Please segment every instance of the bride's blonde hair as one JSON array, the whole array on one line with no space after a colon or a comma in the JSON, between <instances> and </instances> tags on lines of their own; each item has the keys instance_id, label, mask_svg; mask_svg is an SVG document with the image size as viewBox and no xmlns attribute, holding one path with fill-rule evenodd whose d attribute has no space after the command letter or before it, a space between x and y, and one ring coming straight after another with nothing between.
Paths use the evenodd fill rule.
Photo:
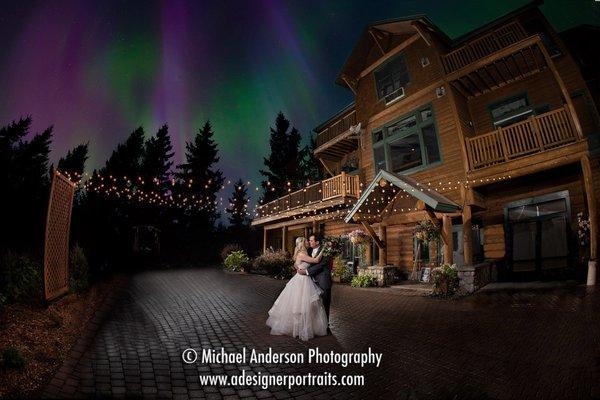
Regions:
<instances>
[{"instance_id":1,"label":"bride's blonde hair","mask_svg":"<svg viewBox=\"0 0 600 400\"><path fill-rule=\"evenodd\" d=\"M307 253L306 246L305 248L304 244L306 240L304 237L298 237L296 240L296 245L294 250L293 259L295 261L298 254L303 253Z\"/></svg>"}]
</instances>

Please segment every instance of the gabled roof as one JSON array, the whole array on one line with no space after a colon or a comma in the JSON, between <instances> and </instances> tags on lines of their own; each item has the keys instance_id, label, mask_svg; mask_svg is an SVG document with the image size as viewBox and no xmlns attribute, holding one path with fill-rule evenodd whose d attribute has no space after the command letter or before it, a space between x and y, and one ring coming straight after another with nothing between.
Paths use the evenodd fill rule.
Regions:
<instances>
[{"instance_id":1,"label":"gabled roof","mask_svg":"<svg viewBox=\"0 0 600 400\"><path fill-rule=\"evenodd\" d=\"M525 5L507 13L452 40L424 14L420 14L375 22L366 26L363 30L356 45L350 55L346 60L337 77L335 83L345 87L348 85L341 76L355 76L368 66L363 65L371 48L375 45L373 39L369 31L374 28L378 30L398 35L406 34L407 36L417 33L412 24L418 21L445 44L450 49L461 45L472 38L496 25L501 24L517 15L537 7L543 3L543 0L533 0Z\"/></svg>"},{"instance_id":2,"label":"gabled roof","mask_svg":"<svg viewBox=\"0 0 600 400\"><path fill-rule=\"evenodd\" d=\"M449 199L432 189L422 185L414 179L405 175L399 175L381 169L347 215L344 220L347 224L351 220L356 213L363 205L379 185L380 180L383 179L407 193L411 196L422 201L434 211L443 212L452 212L459 211L461 207Z\"/></svg>"},{"instance_id":3,"label":"gabled roof","mask_svg":"<svg viewBox=\"0 0 600 400\"><path fill-rule=\"evenodd\" d=\"M373 39L369 31L374 29L395 35L412 35L417 33L412 24L416 21L420 21L429 29L436 32L441 39L449 44L452 40L442 31L424 14L417 15L409 16L379 21L367 25L363 30L356 45L350 55L346 60L336 80L336 83L346 87L346 84L342 78L343 75L352 75L351 69L354 64L366 61L367 55L374 44ZM363 70L365 66L363 66L357 69Z\"/></svg>"}]
</instances>

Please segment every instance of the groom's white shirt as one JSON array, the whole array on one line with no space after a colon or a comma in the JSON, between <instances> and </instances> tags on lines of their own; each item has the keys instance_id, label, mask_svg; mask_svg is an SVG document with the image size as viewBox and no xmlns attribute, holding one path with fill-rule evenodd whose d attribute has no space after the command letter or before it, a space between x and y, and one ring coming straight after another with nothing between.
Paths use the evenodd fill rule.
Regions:
<instances>
[{"instance_id":1,"label":"groom's white shirt","mask_svg":"<svg viewBox=\"0 0 600 400\"><path fill-rule=\"evenodd\" d=\"M312 249L311 253L311 257L315 258L314 257L315 255L319 253L318 252L320 248L320 246L317 247Z\"/></svg>"}]
</instances>

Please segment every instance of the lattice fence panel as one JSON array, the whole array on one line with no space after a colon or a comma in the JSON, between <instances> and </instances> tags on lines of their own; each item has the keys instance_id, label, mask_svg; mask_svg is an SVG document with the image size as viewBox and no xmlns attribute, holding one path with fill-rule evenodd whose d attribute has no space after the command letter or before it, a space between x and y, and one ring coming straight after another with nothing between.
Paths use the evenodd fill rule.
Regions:
<instances>
[{"instance_id":1,"label":"lattice fence panel","mask_svg":"<svg viewBox=\"0 0 600 400\"><path fill-rule=\"evenodd\" d=\"M68 272L69 240L70 224L75 185L67 178L55 170L52 182L46 224L44 259L44 276L45 296L46 300L51 300L60 296L68 291Z\"/></svg>"}]
</instances>

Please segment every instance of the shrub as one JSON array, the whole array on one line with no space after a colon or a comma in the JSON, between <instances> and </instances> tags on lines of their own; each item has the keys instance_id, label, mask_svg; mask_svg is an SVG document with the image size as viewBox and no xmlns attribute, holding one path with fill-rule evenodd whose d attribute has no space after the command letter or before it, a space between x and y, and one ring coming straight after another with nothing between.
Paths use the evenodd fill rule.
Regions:
<instances>
[{"instance_id":1,"label":"shrub","mask_svg":"<svg viewBox=\"0 0 600 400\"><path fill-rule=\"evenodd\" d=\"M244 251L240 250L238 251L234 251L229 254L224 261L224 265L227 270L234 271L242 271L247 270L247 268L250 264L250 260Z\"/></svg>"},{"instance_id":2,"label":"shrub","mask_svg":"<svg viewBox=\"0 0 600 400\"><path fill-rule=\"evenodd\" d=\"M459 284L458 270L456 265L443 264L439 267L433 269L432 274L434 286L433 293L437 295L447 296L451 296L458 290Z\"/></svg>"},{"instance_id":3,"label":"shrub","mask_svg":"<svg viewBox=\"0 0 600 400\"><path fill-rule=\"evenodd\" d=\"M75 245L70 253L70 289L76 293L80 293L88 289L90 282L89 268L87 259L82 248L77 245Z\"/></svg>"},{"instance_id":4,"label":"shrub","mask_svg":"<svg viewBox=\"0 0 600 400\"><path fill-rule=\"evenodd\" d=\"M347 265L343 262L339 256L333 260L333 270L332 272L333 276L339 277L341 282L350 282L353 276L352 272L348 269Z\"/></svg>"},{"instance_id":5,"label":"shrub","mask_svg":"<svg viewBox=\"0 0 600 400\"><path fill-rule=\"evenodd\" d=\"M265 273L280 279L286 279L291 277L295 272L292 259L288 253L282 250L275 251L267 250L267 251L253 260L252 266L253 270Z\"/></svg>"},{"instance_id":6,"label":"shrub","mask_svg":"<svg viewBox=\"0 0 600 400\"><path fill-rule=\"evenodd\" d=\"M239 244L235 243L232 243L225 245L221 251L220 255L223 262L224 262L229 255L230 254L235 251L240 251L243 249L242 248Z\"/></svg>"},{"instance_id":7,"label":"shrub","mask_svg":"<svg viewBox=\"0 0 600 400\"><path fill-rule=\"evenodd\" d=\"M352 278L351 285L353 287L370 287L375 286L377 285L377 281L376 277L368 273L360 273Z\"/></svg>"},{"instance_id":8,"label":"shrub","mask_svg":"<svg viewBox=\"0 0 600 400\"><path fill-rule=\"evenodd\" d=\"M9 346L3 350L2 356L3 360L3 365L7 368L21 371L25 369L26 363L25 359L21 353L20 350L13 346Z\"/></svg>"},{"instance_id":9,"label":"shrub","mask_svg":"<svg viewBox=\"0 0 600 400\"><path fill-rule=\"evenodd\" d=\"M30 301L33 299L38 300L42 298L43 288L43 283L42 268L40 264L28 256L15 254L9 251L0 257L0 290L3 294L7 303L22 301Z\"/></svg>"}]
</instances>

